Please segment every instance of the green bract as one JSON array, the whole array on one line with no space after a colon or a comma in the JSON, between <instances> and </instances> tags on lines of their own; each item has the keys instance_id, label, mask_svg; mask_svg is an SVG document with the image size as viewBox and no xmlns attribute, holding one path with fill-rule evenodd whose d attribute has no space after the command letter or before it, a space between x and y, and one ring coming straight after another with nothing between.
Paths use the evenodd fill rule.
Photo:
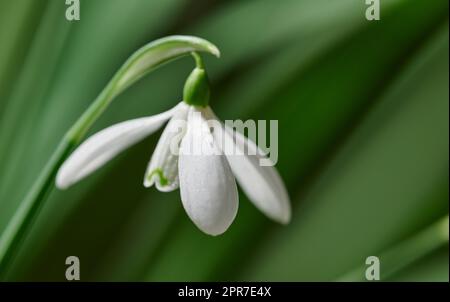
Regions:
<instances>
[{"instance_id":1,"label":"green bract","mask_svg":"<svg viewBox=\"0 0 450 302\"><path fill-rule=\"evenodd\" d=\"M204 107L208 106L210 94L209 82L206 71L204 69L196 67L191 73L186 81L184 88L183 95L183 99L187 104L195 106Z\"/></svg>"}]
</instances>

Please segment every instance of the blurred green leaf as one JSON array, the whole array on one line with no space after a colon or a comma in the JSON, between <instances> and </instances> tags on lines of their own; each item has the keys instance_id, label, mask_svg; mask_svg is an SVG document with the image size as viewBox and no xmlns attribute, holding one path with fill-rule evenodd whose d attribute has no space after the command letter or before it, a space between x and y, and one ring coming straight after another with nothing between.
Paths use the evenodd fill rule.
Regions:
<instances>
[{"instance_id":1,"label":"blurred green leaf","mask_svg":"<svg viewBox=\"0 0 450 302\"><path fill-rule=\"evenodd\" d=\"M448 246L440 249L429 255L397 274L392 277L387 281L394 282L440 282L449 280L449 255Z\"/></svg>"},{"instance_id":2,"label":"blurred green leaf","mask_svg":"<svg viewBox=\"0 0 450 302\"><path fill-rule=\"evenodd\" d=\"M44 3L37 1L17 0L19 1L0 1L2 8L0 11L0 41L3 41L0 51L0 117L8 99L8 94L11 90L11 87L19 75L20 67L27 53L27 50L31 42L34 30L41 18L45 7Z\"/></svg>"},{"instance_id":3,"label":"blurred green leaf","mask_svg":"<svg viewBox=\"0 0 450 302\"><path fill-rule=\"evenodd\" d=\"M259 247L258 252L252 254L252 262L247 264L243 275L245 279L300 280L331 280L338 277L340 273L364 262L366 257L378 253L447 212L448 190L442 198L432 199L436 184L447 184L448 148L447 140L448 132L448 92L447 88L448 76L446 64L448 49L447 23L444 31L439 31L439 35L409 67L384 96L346 143L325 167L311 189L306 192L298 192L297 198L301 199L290 229L276 234ZM270 257L270 262L260 264Z\"/></svg>"},{"instance_id":4,"label":"blurred green leaf","mask_svg":"<svg viewBox=\"0 0 450 302\"><path fill-rule=\"evenodd\" d=\"M380 267L380 280L388 280L403 270L413 266L423 258L448 244L449 240L449 217L445 216L410 237L395 244L386 251L383 251L375 256L379 259ZM366 261L357 268L339 278L338 281L360 281L358 282L366 281L366 270L368 267Z\"/></svg>"}]
</instances>

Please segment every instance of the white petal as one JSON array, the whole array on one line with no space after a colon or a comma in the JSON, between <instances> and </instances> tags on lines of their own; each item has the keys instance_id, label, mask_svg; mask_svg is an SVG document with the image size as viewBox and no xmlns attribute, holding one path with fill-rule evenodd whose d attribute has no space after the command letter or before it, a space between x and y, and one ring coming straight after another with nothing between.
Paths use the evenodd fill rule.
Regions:
<instances>
[{"instance_id":1,"label":"white petal","mask_svg":"<svg viewBox=\"0 0 450 302\"><path fill-rule=\"evenodd\" d=\"M148 166L144 179L144 186L149 187L156 183L157 189L163 192L168 192L177 189L179 185L178 170L178 152L181 139L185 132L187 116L189 110L189 106L185 104L182 104L172 117L163 132L159 140Z\"/></svg>"},{"instance_id":2,"label":"white petal","mask_svg":"<svg viewBox=\"0 0 450 302\"><path fill-rule=\"evenodd\" d=\"M222 127L213 133L216 140L223 142L219 145L229 146L234 144L233 135L235 138L235 147L240 151L239 155L233 154L229 152L225 152L227 158L231 168L239 184L248 197L254 204L259 209L266 215L274 220L284 224L289 223L291 216L291 209L289 197L283 181L274 166L262 166L258 163L261 158L265 158L264 154L255 143L248 139L238 132L223 124ZM207 108L206 113L207 117L217 119L217 118L210 108ZM250 153L245 153L244 150L256 150L256 152Z\"/></svg>"},{"instance_id":3,"label":"white petal","mask_svg":"<svg viewBox=\"0 0 450 302\"><path fill-rule=\"evenodd\" d=\"M238 207L238 197L236 183L226 158L220 151L215 144L205 120L199 115L193 115L191 111L188 120L188 125L187 132L181 144L179 163L180 191L183 205L188 215L198 228L204 232L211 235L218 235L226 231L234 219L236 215ZM196 155L188 152L191 146L203 146L203 154ZM195 126L199 121L202 130Z\"/></svg>"},{"instance_id":4,"label":"white petal","mask_svg":"<svg viewBox=\"0 0 450 302\"><path fill-rule=\"evenodd\" d=\"M157 130L171 117L179 105L170 110L157 115L130 120L111 126L91 136L76 149L63 164L59 170L56 179L56 184L59 188L64 189L85 177L103 165L119 153L128 147L136 143Z\"/></svg>"}]
</instances>

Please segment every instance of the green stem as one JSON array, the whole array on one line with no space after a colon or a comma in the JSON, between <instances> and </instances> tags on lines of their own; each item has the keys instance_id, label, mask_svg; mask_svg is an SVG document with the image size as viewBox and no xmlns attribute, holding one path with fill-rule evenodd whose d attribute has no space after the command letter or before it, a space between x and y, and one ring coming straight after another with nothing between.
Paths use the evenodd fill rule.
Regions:
<instances>
[{"instance_id":1,"label":"green stem","mask_svg":"<svg viewBox=\"0 0 450 302\"><path fill-rule=\"evenodd\" d=\"M380 260L380 270L381 280L385 280L438 248L449 242L449 216L446 216L426 228L418 233L394 246L388 250L382 253L378 256ZM361 266L337 280L345 282L354 281L365 281L365 274L366 266Z\"/></svg>"},{"instance_id":2,"label":"green stem","mask_svg":"<svg viewBox=\"0 0 450 302\"><path fill-rule=\"evenodd\" d=\"M106 109L115 97L142 77L165 63L197 51L207 52L219 57L220 53L216 46L203 39L190 36L171 36L151 42L134 53L119 70L97 98L68 131L49 160L26 196L22 201L0 238L0 280L5 279L25 237L42 206L54 187L54 180L60 166L71 152L84 137L86 133L92 125Z\"/></svg>"},{"instance_id":3,"label":"green stem","mask_svg":"<svg viewBox=\"0 0 450 302\"><path fill-rule=\"evenodd\" d=\"M196 52L192 52L191 54L193 57L196 63L196 67L200 69L205 69L203 61L200 55Z\"/></svg>"}]
</instances>

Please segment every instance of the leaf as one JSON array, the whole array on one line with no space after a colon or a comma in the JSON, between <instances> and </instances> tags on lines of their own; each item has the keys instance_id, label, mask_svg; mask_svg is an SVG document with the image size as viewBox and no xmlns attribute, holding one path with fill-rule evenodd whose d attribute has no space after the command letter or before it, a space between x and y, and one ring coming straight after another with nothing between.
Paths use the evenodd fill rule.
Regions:
<instances>
[{"instance_id":1,"label":"leaf","mask_svg":"<svg viewBox=\"0 0 450 302\"><path fill-rule=\"evenodd\" d=\"M10 91L11 86L18 75L19 66L24 59L32 37L33 30L39 22L45 7L42 2L32 1L16 1L4 3L0 14L0 41L4 41L0 50L0 117L8 100L7 96Z\"/></svg>"},{"instance_id":2,"label":"leaf","mask_svg":"<svg viewBox=\"0 0 450 302\"><path fill-rule=\"evenodd\" d=\"M448 282L449 276L448 270L449 262L449 254L448 247L443 247L437 251L432 253L428 255L424 258L414 263L414 264L391 277L388 281L393 282Z\"/></svg>"},{"instance_id":3,"label":"leaf","mask_svg":"<svg viewBox=\"0 0 450 302\"><path fill-rule=\"evenodd\" d=\"M400 242L389 248L389 250L380 252L378 255L379 260L383 267L382 273L380 276L380 280L387 280L404 269L413 266L415 262L416 262L428 254L432 253L448 244L449 240L449 217L447 216L429 225L423 230L421 230L412 236ZM339 278L338 281L342 282L357 281L366 281L365 273L367 266L365 261L363 265Z\"/></svg>"}]
</instances>

